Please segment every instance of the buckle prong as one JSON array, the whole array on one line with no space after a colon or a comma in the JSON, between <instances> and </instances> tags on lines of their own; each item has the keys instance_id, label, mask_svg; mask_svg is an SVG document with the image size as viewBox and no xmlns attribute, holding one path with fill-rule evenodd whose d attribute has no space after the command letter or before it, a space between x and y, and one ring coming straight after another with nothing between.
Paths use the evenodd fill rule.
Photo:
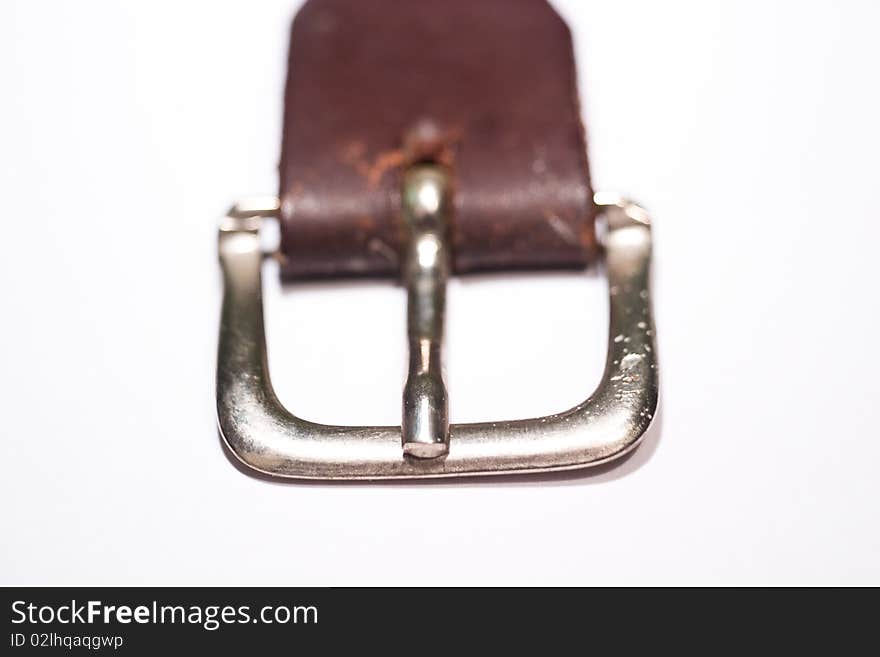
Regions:
<instances>
[{"instance_id":1,"label":"buckle prong","mask_svg":"<svg viewBox=\"0 0 880 657\"><path fill-rule=\"evenodd\" d=\"M447 174L436 165L420 165L407 170L404 175L402 194L402 214L408 235L402 266L403 282L407 290L407 317L409 352L409 368L403 394L402 441L404 454L419 458L434 458L447 455L449 447L449 425L447 392L443 377L442 349L446 288L450 267L447 225L449 202Z\"/></svg>"}]
</instances>

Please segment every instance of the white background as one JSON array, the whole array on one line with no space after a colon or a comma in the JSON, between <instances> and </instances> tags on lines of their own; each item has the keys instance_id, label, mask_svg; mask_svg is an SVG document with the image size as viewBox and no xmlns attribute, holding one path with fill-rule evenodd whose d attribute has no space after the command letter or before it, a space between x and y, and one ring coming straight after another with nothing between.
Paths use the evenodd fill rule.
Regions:
<instances>
[{"instance_id":1,"label":"white background","mask_svg":"<svg viewBox=\"0 0 880 657\"><path fill-rule=\"evenodd\" d=\"M213 383L220 286L216 257L215 222L235 196L275 191L288 26L297 2L32 2L5 0L0 7L0 246L0 584L712 584L880 583L880 405L878 149L880 145L878 6L868 0L841 2L555 2L574 30L595 187L623 191L648 205L656 219L655 294L663 391L659 422L633 459L596 475L428 484L342 485L271 483L242 474L225 457L215 429ZM607 308L603 278L568 274L467 279L452 284L449 305L448 369L454 421L524 416L561 410L585 398L599 378L605 351ZM404 359L404 293L389 283L281 287L270 270L266 290L270 357L280 399L306 418L343 423L397 423Z\"/></svg>"}]
</instances>

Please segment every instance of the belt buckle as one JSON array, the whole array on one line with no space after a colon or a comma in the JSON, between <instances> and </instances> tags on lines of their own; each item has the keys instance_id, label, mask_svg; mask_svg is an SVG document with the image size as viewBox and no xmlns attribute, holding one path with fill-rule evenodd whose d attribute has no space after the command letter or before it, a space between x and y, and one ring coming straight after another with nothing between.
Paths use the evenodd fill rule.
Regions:
<instances>
[{"instance_id":1,"label":"belt buckle","mask_svg":"<svg viewBox=\"0 0 880 657\"><path fill-rule=\"evenodd\" d=\"M339 480L411 479L560 471L599 465L619 458L636 448L654 418L658 402L657 354L649 284L652 240L650 215L638 205L613 194L597 192L593 200L600 209L600 240L608 279L610 303L609 337L605 371L594 394L570 410L538 418L450 425L441 365L446 280L451 273L447 231L450 203L446 172L440 165L422 164L409 168L403 177L402 210L407 236L401 274L408 301L409 373L403 390L402 426L337 426L314 423L293 415L278 401L270 381L263 321L261 269L265 254L259 234L262 223L276 219L280 202L275 198L242 201L231 208L219 227L219 254L224 286L219 342L216 388L219 431L231 452L247 467L267 475L298 479Z\"/></svg>"}]
</instances>

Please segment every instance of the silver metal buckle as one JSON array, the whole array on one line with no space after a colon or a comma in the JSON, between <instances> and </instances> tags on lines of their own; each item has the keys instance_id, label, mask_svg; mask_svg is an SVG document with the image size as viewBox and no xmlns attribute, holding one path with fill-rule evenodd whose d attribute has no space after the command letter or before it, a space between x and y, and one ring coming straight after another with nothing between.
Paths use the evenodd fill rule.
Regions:
<instances>
[{"instance_id":1,"label":"silver metal buckle","mask_svg":"<svg viewBox=\"0 0 880 657\"><path fill-rule=\"evenodd\" d=\"M404 387L402 426L330 426L299 419L284 408L275 395L269 377L263 319L261 272L264 255L259 234L261 222L278 214L278 199L239 203L230 210L219 229L219 254L224 283L217 372L217 408L220 433L233 454L245 465L267 475L307 479L369 479L422 478L555 471L593 466L617 459L636 447L653 419L658 401L658 372L650 293L651 230L649 216L641 207L612 194L596 193L604 228L602 242L610 291L610 331L605 370L597 390L584 402L564 412L534 419L450 425L441 363L445 284L451 268L445 229L449 205L445 172L428 164L406 171L402 193L405 222L410 233L403 259L403 279L408 295L409 376Z\"/></svg>"}]
</instances>

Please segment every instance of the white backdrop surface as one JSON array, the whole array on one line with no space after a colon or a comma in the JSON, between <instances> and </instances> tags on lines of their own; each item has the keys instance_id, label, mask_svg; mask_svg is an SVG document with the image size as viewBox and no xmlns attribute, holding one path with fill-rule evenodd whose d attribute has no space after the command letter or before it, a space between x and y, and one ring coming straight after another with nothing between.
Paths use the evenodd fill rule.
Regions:
<instances>
[{"instance_id":1,"label":"white backdrop surface","mask_svg":"<svg viewBox=\"0 0 880 657\"><path fill-rule=\"evenodd\" d=\"M0 5L0 189L3 195L0 322L0 584L40 584L880 584L878 345L880 211L877 204L880 98L877 76L879 6L873 2L556 1L574 32L595 187L623 191L644 203L656 217L655 293L662 380L662 411L646 444L621 467L592 475L426 484L340 485L271 483L244 475L224 455L214 426L213 383L220 286L216 257L215 221L235 196L275 191L287 31L297 2L31 2L7 0ZM447 360L454 422L560 411L586 396L598 380L605 351L607 307L602 277L547 274L455 280L450 291ZM266 294L270 357L279 397L303 417L340 423L397 423L404 364L404 293L388 283L281 286L269 271Z\"/></svg>"}]
</instances>

